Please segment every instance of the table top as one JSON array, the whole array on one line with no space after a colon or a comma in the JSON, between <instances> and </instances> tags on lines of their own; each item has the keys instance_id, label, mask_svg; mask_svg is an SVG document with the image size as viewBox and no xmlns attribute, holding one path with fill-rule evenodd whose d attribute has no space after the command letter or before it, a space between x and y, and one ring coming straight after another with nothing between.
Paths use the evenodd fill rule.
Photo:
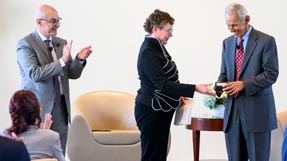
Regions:
<instances>
[{"instance_id":1,"label":"table top","mask_svg":"<svg viewBox=\"0 0 287 161\"><path fill-rule=\"evenodd\" d=\"M192 118L196 118L201 119L199 118L208 119L224 119L222 118L221 118L213 116L209 113L201 113L199 114L194 114L193 113Z\"/></svg>"},{"instance_id":2,"label":"table top","mask_svg":"<svg viewBox=\"0 0 287 161\"><path fill-rule=\"evenodd\" d=\"M210 115L204 115L200 116L193 116L190 125L186 125L186 129L194 130L205 131L223 131L223 118L219 118L213 117Z\"/></svg>"}]
</instances>

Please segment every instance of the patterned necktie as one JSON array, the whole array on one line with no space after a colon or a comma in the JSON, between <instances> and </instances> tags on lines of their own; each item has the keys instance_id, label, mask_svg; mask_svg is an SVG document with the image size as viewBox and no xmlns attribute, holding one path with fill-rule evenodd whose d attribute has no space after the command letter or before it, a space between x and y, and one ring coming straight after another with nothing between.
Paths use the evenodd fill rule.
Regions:
<instances>
[{"instance_id":1,"label":"patterned necktie","mask_svg":"<svg viewBox=\"0 0 287 161\"><path fill-rule=\"evenodd\" d=\"M55 76L55 80L54 78L55 84L55 97L54 101L55 105L61 105L61 97L60 84L58 76ZM51 61L54 61L52 56L52 52L53 48L50 45L51 40L47 40L49 39L45 40L44 40L46 44L48 51L48 55Z\"/></svg>"},{"instance_id":2,"label":"patterned necktie","mask_svg":"<svg viewBox=\"0 0 287 161\"><path fill-rule=\"evenodd\" d=\"M236 67L235 76L236 76L235 79L237 82L239 79L240 72L242 64L242 63L244 56L243 41L242 37L241 39L240 37L239 40L236 51L235 62ZM237 98L239 93L235 93L234 98Z\"/></svg>"},{"instance_id":3,"label":"patterned necktie","mask_svg":"<svg viewBox=\"0 0 287 161\"><path fill-rule=\"evenodd\" d=\"M53 61L52 52L51 50L52 48L50 45L51 40L47 40L49 39L43 41L46 43L46 44L48 52L48 56L51 61Z\"/></svg>"}]
</instances>

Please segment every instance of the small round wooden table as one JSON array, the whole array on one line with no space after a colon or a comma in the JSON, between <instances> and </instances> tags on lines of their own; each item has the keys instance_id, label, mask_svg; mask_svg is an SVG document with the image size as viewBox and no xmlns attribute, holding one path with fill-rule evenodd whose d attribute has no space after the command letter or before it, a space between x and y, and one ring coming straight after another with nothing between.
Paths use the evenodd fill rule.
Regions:
<instances>
[{"instance_id":1,"label":"small round wooden table","mask_svg":"<svg viewBox=\"0 0 287 161\"><path fill-rule=\"evenodd\" d=\"M214 118L210 116L202 116L198 117L192 117L191 123L190 125L186 125L186 129L193 130L193 145L194 161L199 161L199 157L200 141L200 131L223 131L223 119L221 118Z\"/></svg>"}]
</instances>

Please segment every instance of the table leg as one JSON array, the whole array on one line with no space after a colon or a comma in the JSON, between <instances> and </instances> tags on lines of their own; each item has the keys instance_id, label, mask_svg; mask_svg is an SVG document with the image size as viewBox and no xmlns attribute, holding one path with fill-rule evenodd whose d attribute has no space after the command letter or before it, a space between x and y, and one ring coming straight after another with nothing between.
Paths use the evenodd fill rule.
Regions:
<instances>
[{"instance_id":1,"label":"table leg","mask_svg":"<svg viewBox=\"0 0 287 161\"><path fill-rule=\"evenodd\" d=\"M200 131L198 130L193 130L193 149L194 157L194 161L199 161L199 156L200 142Z\"/></svg>"}]
</instances>

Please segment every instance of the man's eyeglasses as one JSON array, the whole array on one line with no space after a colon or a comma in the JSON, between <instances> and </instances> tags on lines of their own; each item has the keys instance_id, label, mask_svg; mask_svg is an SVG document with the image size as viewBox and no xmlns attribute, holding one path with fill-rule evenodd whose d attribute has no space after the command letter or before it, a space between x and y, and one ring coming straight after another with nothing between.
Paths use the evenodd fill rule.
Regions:
<instances>
[{"instance_id":1,"label":"man's eyeglasses","mask_svg":"<svg viewBox=\"0 0 287 161\"><path fill-rule=\"evenodd\" d=\"M59 23L61 23L62 19L62 18L59 17L58 19L53 18L49 20L42 18L39 19L42 20L52 24L55 25Z\"/></svg>"},{"instance_id":2,"label":"man's eyeglasses","mask_svg":"<svg viewBox=\"0 0 287 161\"><path fill-rule=\"evenodd\" d=\"M169 34L172 34L173 30L174 29L170 29L166 30Z\"/></svg>"},{"instance_id":3,"label":"man's eyeglasses","mask_svg":"<svg viewBox=\"0 0 287 161\"><path fill-rule=\"evenodd\" d=\"M241 24L226 24L228 28L236 28Z\"/></svg>"}]
</instances>

